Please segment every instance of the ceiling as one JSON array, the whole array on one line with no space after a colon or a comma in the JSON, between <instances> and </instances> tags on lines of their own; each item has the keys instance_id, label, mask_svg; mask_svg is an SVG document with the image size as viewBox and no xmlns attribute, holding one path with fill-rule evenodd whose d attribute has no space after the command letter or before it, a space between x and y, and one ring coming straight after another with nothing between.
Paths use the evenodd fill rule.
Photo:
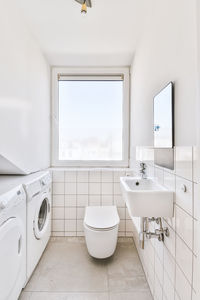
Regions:
<instances>
[{"instance_id":1,"label":"ceiling","mask_svg":"<svg viewBox=\"0 0 200 300\"><path fill-rule=\"evenodd\" d=\"M143 21L142 4L142 0L92 0L92 8L88 8L88 13L84 16L80 14L81 5L73 0L16 0L26 20L27 24L38 42L43 52L51 65L80 66L115 66L130 65L132 60L137 41L141 33Z\"/></svg>"}]
</instances>

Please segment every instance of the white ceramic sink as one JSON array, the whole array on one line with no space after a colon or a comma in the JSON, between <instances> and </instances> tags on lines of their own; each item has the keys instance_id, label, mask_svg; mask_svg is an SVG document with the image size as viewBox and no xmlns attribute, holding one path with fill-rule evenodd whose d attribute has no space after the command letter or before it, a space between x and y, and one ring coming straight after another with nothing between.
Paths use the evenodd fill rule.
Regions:
<instances>
[{"instance_id":1,"label":"white ceramic sink","mask_svg":"<svg viewBox=\"0 0 200 300\"><path fill-rule=\"evenodd\" d=\"M129 213L131 217L173 217L173 192L168 190L163 186L157 183L151 178L143 179L135 177L120 177L120 183L124 201L125 200Z\"/></svg>"}]
</instances>

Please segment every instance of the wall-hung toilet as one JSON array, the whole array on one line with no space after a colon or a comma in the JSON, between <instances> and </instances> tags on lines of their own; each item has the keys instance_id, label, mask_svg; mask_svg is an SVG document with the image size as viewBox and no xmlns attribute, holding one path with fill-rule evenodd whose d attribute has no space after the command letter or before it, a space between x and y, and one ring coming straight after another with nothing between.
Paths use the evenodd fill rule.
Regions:
<instances>
[{"instance_id":1,"label":"wall-hung toilet","mask_svg":"<svg viewBox=\"0 0 200 300\"><path fill-rule=\"evenodd\" d=\"M118 233L118 229L120 221L116 206L90 206L86 208L84 222L84 229L87 248L89 253L92 257L101 259L109 257L113 254L116 248Z\"/></svg>"}]
</instances>

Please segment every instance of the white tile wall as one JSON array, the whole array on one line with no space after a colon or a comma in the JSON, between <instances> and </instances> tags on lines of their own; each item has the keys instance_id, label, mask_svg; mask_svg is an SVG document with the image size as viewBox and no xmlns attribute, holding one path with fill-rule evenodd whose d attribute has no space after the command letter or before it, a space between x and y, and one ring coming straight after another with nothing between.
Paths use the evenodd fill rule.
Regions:
<instances>
[{"instance_id":1,"label":"white tile wall","mask_svg":"<svg viewBox=\"0 0 200 300\"><path fill-rule=\"evenodd\" d=\"M117 205L120 218L119 235L122 236L133 236L133 224L125 207L125 204L122 198L119 181L120 176L125 176L126 172L132 173L130 169L72 169L64 171L59 169L51 171L53 172L53 194L52 225L52 236L81 236L84 234L83 227L83 223L85 207L89 205Z\"/></svg>"},{"instance_id":2,"label":"white tile wall","mask_svg":"<svg viewBox=\"0 0 200 300\"><path fill-rule=\"evenodd\" d=\"M175 161L176 175L192 181L193 177L193 167L192 169L193 161L193 148L191 147L176 147L175 156Z\"/></svg>"},{"instance_id":3,"label":"white tile wall","mask_svg":"<svg viewBox=\"0 0 200 300\"><path fill-rule=\"evenodd\" d=\"M139 249L138 235L134 229L134 239L151 289L154 299L163 300L200 300L200 287L199 283L200 273L200 179L200 149L196 147L176 147L175 152L175 170L173 171L153 165L152 162L148 162L143 154L145 151L138 148L136 151L137 155L141 161L145 161L147 165L147 175L154 174L156 180L163 184L169 189L174 191L174 218L163 220L163 225L168 227L170 234L168 238L166 237L163 244L153 240L145 243L145 250ZM183 191L184 184L186 187L186 192ZM149 245L151 245L151 251L149 251ZM139 171L136 168L135 172Z\"/></svg>"}]
</instances>

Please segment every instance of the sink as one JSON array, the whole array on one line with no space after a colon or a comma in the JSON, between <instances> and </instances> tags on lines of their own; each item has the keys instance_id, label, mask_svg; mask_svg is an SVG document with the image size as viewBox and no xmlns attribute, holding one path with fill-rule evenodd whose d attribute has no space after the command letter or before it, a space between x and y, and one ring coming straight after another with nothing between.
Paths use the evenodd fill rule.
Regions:
<instances>
[{"instance_id":1,"label":"sink","mask_svg":"<svg viewBox=\"0 0 200 300\"><path fill-rule=\"evenodd\" d=\"M173 217L173 192L167 189L163 186L157 183L151 178L144 179L137 177L120 177L120 184L122 192L123 198L129 211L130 217Z\"/></svg>"}]
</instances>

